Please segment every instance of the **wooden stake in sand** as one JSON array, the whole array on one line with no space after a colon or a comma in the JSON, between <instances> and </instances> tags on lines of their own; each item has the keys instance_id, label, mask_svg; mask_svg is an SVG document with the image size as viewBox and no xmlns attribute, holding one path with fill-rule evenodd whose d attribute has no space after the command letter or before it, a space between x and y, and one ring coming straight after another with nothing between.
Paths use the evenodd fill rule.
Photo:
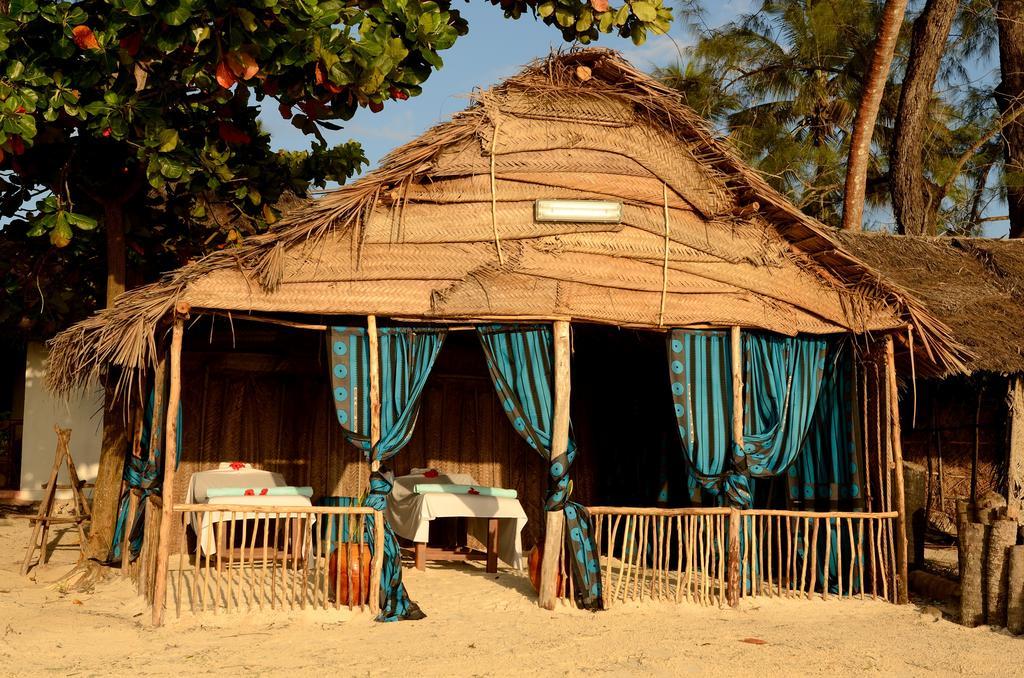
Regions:
<instances>
[{"instance_id":1,"label":"wooden stake in sand","mask_svg":"<svg viewBox=\"0 0 1024 678\"><path fill-rule=\"evenodd\" d=\"M963 544L963 562L961 582L960 623L965 626L974 627L982 623L985 618L983 604L983 590L982 583L985 534L985 526L979 523L972 523L964 524L960 534L960 538Z\"/></svg>"},{"instance_id":2,"label":"wooden stake in sand","mask_svg":"<svg viewBox=\"0 0 1024 678\"><path fill-rule=\"evenodd\" d=\"M990 528L988 547L985 558L986 620L988 624L1001 627L1006 625L1007 619L1008 565L1008 551L1017 542L1017 520L1000 519L993 522Z\"/></svg>"},{"instance_id":3,"label":"wooden stake in sand","mask_svg":"<svg viewBox=\"0 0 1024 678\"><path fill-rule=\"evenodd\" d=\"M1009 549L1008 566L1008 582L1007 615L1006 625L1009 632L1018 635L1024 632L1024 546L1013 546Z\"/></svg>"},{"instance_id":4,"label":"wooden stake in sand","mask_svg":"<svg viewBox=\"0 0 1024 678\"><path fill-rule=\"evenodd\" d=\"M554 357L554 407L551 442L551 458L554 459L566 452L568 444L570 384L570 368L569 321L555 321L553 325ZM544 546L544 557L541 568L541 582L539 596L539 606L553 611L556 603L556 587L560 544L564 527L564 515L562 511L548 512L546 518L546 530Z\"/></svg>"},{"instance_id":5,"label":"wooden stake in sand","mask_svg":"<svg viewBox=\"0 0 1024 678\"><path fill-rule=\"evenodd\" d=\"M162 626L166 594L168 562L173 508L173 484L176 467L177 417L180 402L181 384L181 354L184 326L188 311L187 305L181 305L175 309L170 352L170 383L166 417L164 450L164 473L162 483L162 503L156 566L153 608L153 625Z\"/></svg>"}]
</instances>

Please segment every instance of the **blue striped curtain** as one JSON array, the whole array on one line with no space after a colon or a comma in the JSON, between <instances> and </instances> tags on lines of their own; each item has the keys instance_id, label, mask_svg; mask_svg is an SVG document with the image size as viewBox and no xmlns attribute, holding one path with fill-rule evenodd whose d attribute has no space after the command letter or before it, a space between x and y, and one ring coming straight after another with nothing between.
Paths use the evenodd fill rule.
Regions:
<instances>
[{"instance_id":1,"label":"blue striped curtain","mask_svg":"<svg viewBox=\"0 0 1024 678\"><path fill-rule=\"evenodd\" d=\"M674 330L668 336L669 365L672 394L681 442L691 470L691 488L701 489L740 508L752 507L752 479L778 476L790 467L803 447L815 410L823 378L828 341L817 337L790 337L761 333L744 333L742 339L744 363L744 444L741 449L732 438L732 366L729 332Z\"/></svg>"},{"instance_id":2,"label":"blue striped curtain","mask_svg":"<svg viewBox=\"0 0 1024 678\"><path fill-rule=\"evenodd\" d=\"M862 488L863 472L857 441L857 414L854 410L857 397L853 388L853 347L847 342L836 344L828 355L821 392L811 425L800 454L787 473L787 504L792 509L862 511L865 506ZM840 567L845 576L852 568L855 583L859 583L864 570L863 554L850 548L849 535L844 535L842 563L839 558L838 523L832 520L831 546L826 549L824 530L819 530L817 550L819 562L815 564L818 570L818 581L824 581L824 568L829 567L830 588L836 593ZM806 542L811 535L800 535L799 555L803 559L809 547ZM853 535L854 544L859 546L860 536L858 532ZM827 549L830 554L829 563L824 563L824 554Z\"/></svg>"},{"instance_id":3,"label":"blue striped curtain","mask_svg":"<svg viewBox=\"0 0 1024 678\"><path fill-rule=\"evenodd\" d=\"M744 363L744 444L742 449L734 446L733 465L737 472L748 478L764 478L776 476L790 468L802 450L813 420L822 386L829 343L825 338L810 336L789 337L765 333L744 333L742 340ZM740 504L743 508L752 508L752 495L748 493Z\"/></svg>"},{"instance_id":4,"label":"blue striped curtain","mask_svg":"<svg viewBox=\"0 0 1024 678\"><path fill-rule=\"evenodd\" d=\"M484 349L490 374L503 408L516 431L545 459L549 459L549 487L545 507L547 511L564 511L566 526L566 552L571 554L569 568L573 581L576 604L586 609L600 609L603 605L599 561L590 515L583 506L570 500L569 470L576 455L576 448L571 436L565 453L550 460L554 408L553 395L553 342L551 328L547 326L496 325L477 328Z\"/></svg>"},{"instance_id":5,"label":"blue striped curtain","mask_svg":"<svg viewBox=\"0 0 1024 678\"><path fill-rule=\"evenodd\" d=\"M123 475L125 487L120 497L118 514L107 559L108 563L120 562L125 555L133 562L138 556L143 543L146 506L150 495L162 495L163 470L162 449L164 442L164 431L167 394L164 394L162 411L157 414L155 431L153 425L155 390L151 387L144 409L140 440L140 457L135 457L130 448L126 451ZM180 463L182 448L182 406L178 404L175 449L176 468ZM130 515L131 490L141 490L141 495L134 516ZM131 527L128 544L128 554L122 553L125 532L130 522Z\"/></svg>"},{"instance_id":6,"label":"blue striped curtain","mask_svg":"<svg viewBox=\"0 0 1024 678\"><path fill-rule=\"evenodd\" d=\"M384 462L396 455L409 442L418 416L420 397L445 337L445 330L405 327L379 328L381 411L381 440L371 450L370 439L368 339L364 328L331 327L328 343L333 392L338 420L346 432L347 438L365 452L368 460ZM381 580L381 610L378 620L387 621L423 618L424 614L409 598L402 581L400 551L396 536L386 521L383 568ZM382 512L393 486L391 475L378 471L371 474L369 492L364 504ZM372 551L374 520L372 516L367 520L365 538Z\"/></svg>"},{"instance_id":7,"label":"blue striped curtain","mask_svg":"<svg viewBox=\"0 0 1024 678\"><path fill-rule=\"evenodd\" d=\"M728 332L672 330L668 338L669 368L672 394L679 435L690 472L687 478L693 503L699 503L703 491L717 498L720 503L727 496L733 504L739 504L743 495L748 492L745 479L737 477L728 466L733 446L731 431L732 407L731 356Z\"/></svg>"}]
</instances>

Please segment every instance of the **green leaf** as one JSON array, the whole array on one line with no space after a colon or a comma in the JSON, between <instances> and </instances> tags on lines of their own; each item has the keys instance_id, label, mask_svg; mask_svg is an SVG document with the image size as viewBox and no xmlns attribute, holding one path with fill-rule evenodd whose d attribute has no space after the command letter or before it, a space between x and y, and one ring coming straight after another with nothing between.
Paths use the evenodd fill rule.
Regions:
<instances>
[{"instance_id":1,"label":"green leaf","mask_svg":"<svg viewBox=\"0 0 1024 678\"><path fill-rule=\"evenodd\" d=\"M16 80L21 76L25 69L23 62L17 60L13 60L7 64L6 74L9 79Z\"/></svg>"},{"instance_id":2,"label":"green leaf","mask_svg":"<svg viewBox=\"0 0 1024 678\"><path fill-rule=\"evenodd\" d=\"M538 14L541 18L546 18L552 14L555 10L555 3L549 0L549 1L541 3L537 8Z\"/></svg>"},{"instance_id":3,"label":"green leaf","mask_svg":"<svg viewBox=\"0 0 1024 678\"><path fill-rule=\"evenodd\" d=\"M179 26L185 23L190 17L192 13L191 1L187 0L178 0L175 7L161 12L161 18L170 26Z\"/></svg>"},{"instance_id":4,"label":"green leaf","mask_svg":"<svg viewBox=\"0 0 1024 678\"><path fill-rule=\"evenodd\" d=\"M251 33L257 32L257 25L255 15L250 11L244 8L239 7L236 8L236 12L244 28Z\"/></svg>"},{"instance_id":5,"label":"green leaf","mask_svg":"<svg viewBox=\"0 0 1024 678\"><path fill-rule=\"evenodd\" d=\"M96 219L83 214L68 212L65 213L68 222L72 225L82 230L92 230L96 228L98 223Z\"/></svg>"},{"instance_id":6,"label":"green leaf","mask_svg":"<svg viewBox=\"0 0 1024 678\"><path fill-rule=\"evenodd\" d=\"M575 23L575 17L570 11L561 7L556 8L554 13L555 15L556 23L563 28L571 26Z\"/></svg>"},{"instance_id":7,"label":"green leaf","mask_svg":"<svg viewBox=\"0 0 1024 678\"><path fill-rule=\"evenodd\" d=\"M158 151L165 153L174 150L177 146L179 140L179 136L177 131L173 129L165 129L160 132L158 139L159 141Z\"/></svg>"},{"instance_id":8,"label":"green leaf","mask_svg":"<svg viewBox=\"0 0 1024 678\"><path fill-rule=\"evenodd\" d=\"M657 11L655 7L652 3L641 0L636 2L631 3L632 12L637 19L644 22L653 22L657 17Z\"/></svg>"}]
</instances>

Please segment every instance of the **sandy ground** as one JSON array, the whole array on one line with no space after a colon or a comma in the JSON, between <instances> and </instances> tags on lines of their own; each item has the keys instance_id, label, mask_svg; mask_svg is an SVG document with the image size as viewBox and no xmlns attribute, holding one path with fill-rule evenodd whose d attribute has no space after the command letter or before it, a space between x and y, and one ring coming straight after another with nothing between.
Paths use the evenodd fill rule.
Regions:
<instances>
[{"instance_id":1,"label":"sandy ground","mask_svg":"<svg viewBox=\"0 0 1024 678\"><path fill-rule=\"evenodd\" d=\"M77 558L76 536L64 534L49 563L23 578L17 573L29 535L27 522L0 516L0 675L309 675L329 672L340 675L584 675L864 675L1024 675L1024 640L984 627L969 630L910 605L901 607L867 601L745 601L737 611L647 602L595 614L566 609L548 613L532 604L529 583L515 571L491 575L469 565L437 565L422 573L406 569L407 586L429 617L417 622L377 624L366 615L330 612L185 614L159 630L149 627L149 610L120 577L100 584L91 593L63 593L52 586Z\"/></svg>"}]
</instances>

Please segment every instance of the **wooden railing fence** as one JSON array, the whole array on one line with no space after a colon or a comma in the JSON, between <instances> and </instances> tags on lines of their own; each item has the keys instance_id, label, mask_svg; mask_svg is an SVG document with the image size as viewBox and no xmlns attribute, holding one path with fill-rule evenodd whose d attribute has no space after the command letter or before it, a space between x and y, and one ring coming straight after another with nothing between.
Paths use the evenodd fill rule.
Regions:
<instances>
[{"instance_id":1,"label":"wooden railing fence","mask_svg":"<svg viewBox=\"0 0 1024 678\"><path fill-rule=\"evenodd\" d=\"M365 529L367 517L375 512L370 507L294 507L235 505L179 504L174 505L172 530L177 532L178 552L170 555L167 573L167 608L180 617L183 609L192 613L273 609L354 609L376 611L379 597L371 594L371 575L374 568ZM375 543L373 554L381 554L383 544ZM372 538L376 543L381 532L374 530ZM140 592L153 588L140 584Z\"/></svg>"},{"instance_id":2,"label":"wooden railing fence","mask_svg":"<svg viewBox=\"0 0 1024 678\"><path fill-rule=\"evenodd\" d=\"M741 597L872 598L897 602L896 575L895 512L822 512L779 510L741 510L726 508L680 508L590 507L601 563L605 607L629 601L657 600L719 606L736 605ZM573 585L563 548L559 595L564 602L573 601Z\"/></svg>"}]
</instances>

